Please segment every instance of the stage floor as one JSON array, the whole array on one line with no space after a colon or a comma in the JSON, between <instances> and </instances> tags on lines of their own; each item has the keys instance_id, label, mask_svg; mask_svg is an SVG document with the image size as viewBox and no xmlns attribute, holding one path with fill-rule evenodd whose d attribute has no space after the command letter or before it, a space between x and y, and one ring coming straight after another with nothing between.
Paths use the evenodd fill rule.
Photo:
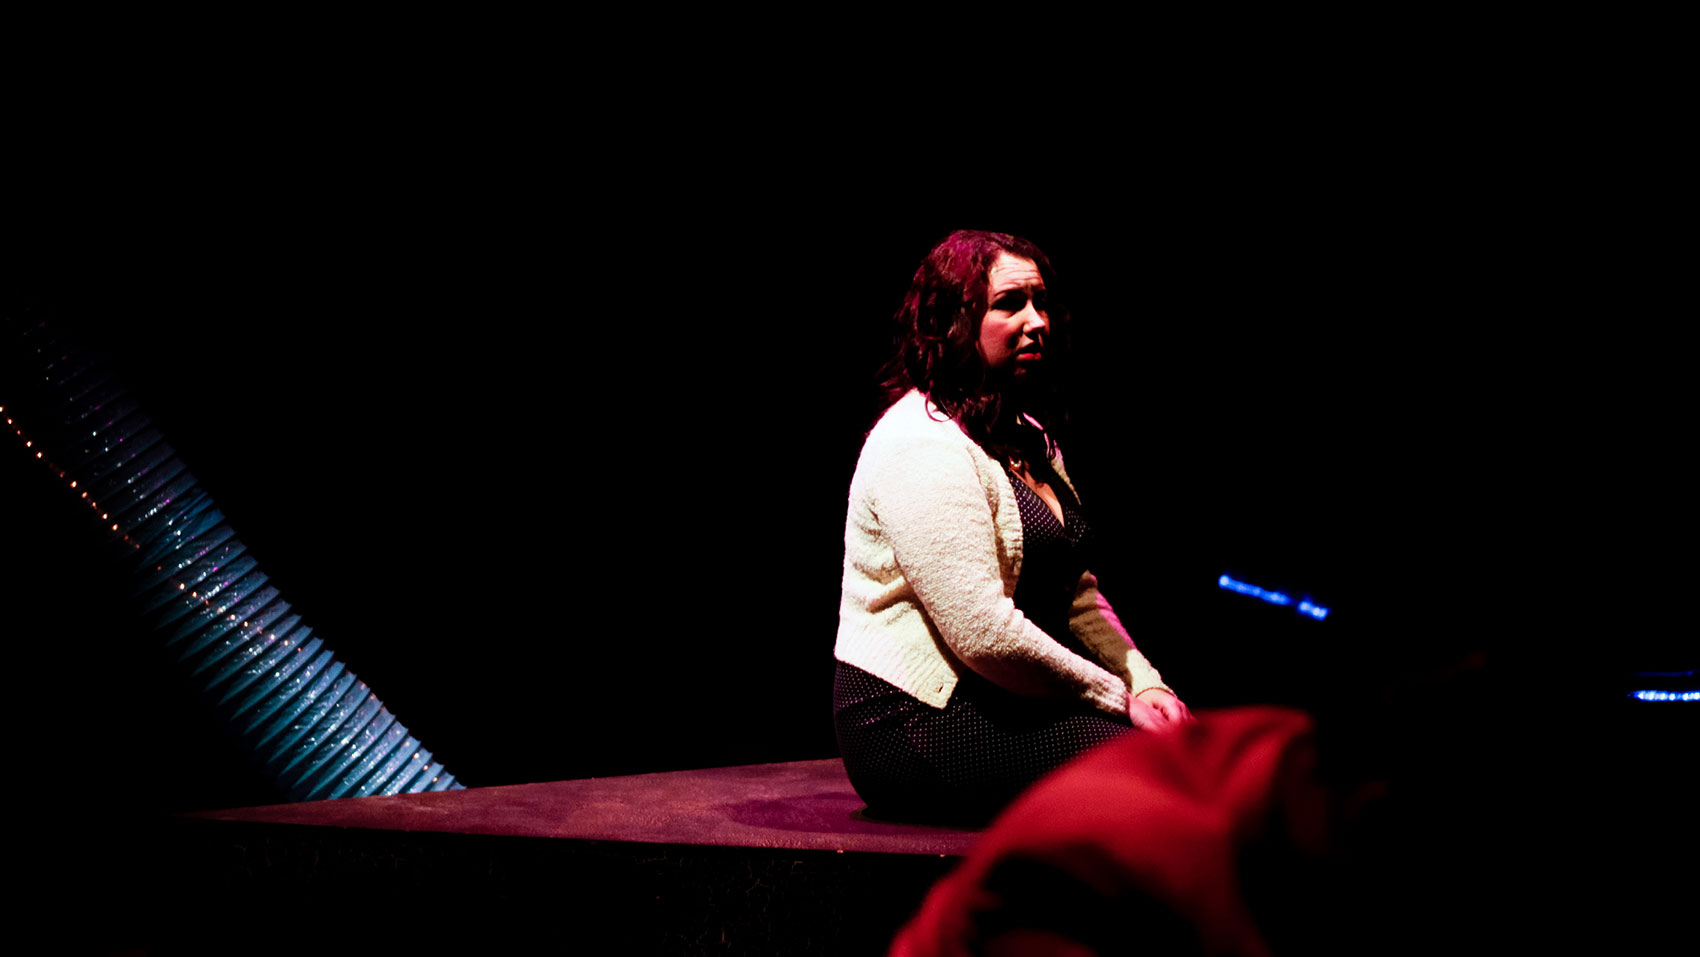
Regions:
<instances>
[{"instance_id":1,"label":"stage floor","mask_svg":"<svg viewBox=\"0 0 1700 957\"><path fill-rule=\"evenodd\" d=\"M468 789L449 792L336 800L201 812L187 817L235 822L606 841L959 856L975 841L977 830L881 821L863 815L863 803L852 789L840 759L828 759Z\"/></svg>"},{"instance_id":2,"label":"stage floor","mask_svg":"<svg viewBox=\"0 0 1700 957\"><path fill-rule=\"evenodd\" d=\"M548 939L547 949L588 953L857 955L882 952L934 882L951 870L979 835L970 829L906 824L868 819L837 758L212 811L172 817L134 858L146 865L121 896L129 902L125 941L214 953L238 940L244 950L298 953L293 937L258 938L249 917L281 907L345 951L391 941L398 928L436 948L509 949Z\"/></svg>"}]
</instances>

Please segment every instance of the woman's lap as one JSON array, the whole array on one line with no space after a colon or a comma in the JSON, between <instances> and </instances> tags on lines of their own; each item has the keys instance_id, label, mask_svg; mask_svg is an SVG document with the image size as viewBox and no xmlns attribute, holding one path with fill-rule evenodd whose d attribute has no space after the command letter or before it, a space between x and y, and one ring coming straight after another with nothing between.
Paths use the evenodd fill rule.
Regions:
<instances>
[{"instance_id":1,"label":"woman's lap","mask_svg":"<svg viewBox=\"0 0 1700 957\"><path fill-rule=\"evenodd\" d=\"M851 781L871 809L913 816L980 818L996 811L1038 778L1081 753L1132 729L1126 722L1079 705L1019 697L970 674L963 676L945 709L935 709L867 673L840 662L835 683L835 720L841 752Z\"/></svg>"}]
</instances>

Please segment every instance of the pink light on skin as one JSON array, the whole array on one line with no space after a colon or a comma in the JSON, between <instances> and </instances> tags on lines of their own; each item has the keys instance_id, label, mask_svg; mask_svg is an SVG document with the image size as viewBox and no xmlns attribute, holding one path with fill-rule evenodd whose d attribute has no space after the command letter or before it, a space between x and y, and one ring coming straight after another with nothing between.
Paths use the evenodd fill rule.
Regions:
<instances>
[{"instance_id":1,"label":"pink light on skin","mask_svg":"<svg viewBox=\"0 0 1700 957\"><path fill-rule=\"evenodd\" d=\"M1046 292L1042 276L1033 260L1002 252L988 272L988 309L981 323L979 345L990 371L1023 377L1042 361L1044 341L1050 331Z\"/></svg>"}]
</instances>

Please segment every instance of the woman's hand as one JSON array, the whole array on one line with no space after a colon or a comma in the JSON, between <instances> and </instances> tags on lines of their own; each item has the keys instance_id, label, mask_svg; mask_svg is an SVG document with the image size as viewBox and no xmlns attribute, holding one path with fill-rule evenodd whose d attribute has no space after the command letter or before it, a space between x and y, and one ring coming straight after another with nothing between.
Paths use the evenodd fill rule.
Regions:
<instances>
[{"instance_id":1,"label":"woman's hand","mask_svg":"<svg viewBox=\"0 0 1700 957\"><path fill-rule=\"evenodd\" d=\"M1194 720L1186 706L1170 692L1157 688L1150 688L1137 695L1129 694L1128 705L1128 714L1135 728L1153 731L1159 731L1177 728Z\"/></svg>"}]
</instances>

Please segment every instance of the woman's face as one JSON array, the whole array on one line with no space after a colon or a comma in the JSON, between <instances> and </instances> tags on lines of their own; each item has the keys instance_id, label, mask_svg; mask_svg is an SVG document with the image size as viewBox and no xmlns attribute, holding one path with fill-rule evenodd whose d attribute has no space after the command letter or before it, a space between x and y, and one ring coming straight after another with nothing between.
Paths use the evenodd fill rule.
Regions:
<instances>
[{"instance_id":1,"label":"woman's face","mask_svg":"<svg viewBox=\"0 0 1700 957\"><path fill-rule=\"evenodd\" d=\"M988 309L981 323L979 346L992 373L1020 377L1033 372L1043 360L1042 349L1049 332L1048 308L1044 283L1036 264L1031 260L1002 251L988 273Z\"/></svg>"}]
</instances>

